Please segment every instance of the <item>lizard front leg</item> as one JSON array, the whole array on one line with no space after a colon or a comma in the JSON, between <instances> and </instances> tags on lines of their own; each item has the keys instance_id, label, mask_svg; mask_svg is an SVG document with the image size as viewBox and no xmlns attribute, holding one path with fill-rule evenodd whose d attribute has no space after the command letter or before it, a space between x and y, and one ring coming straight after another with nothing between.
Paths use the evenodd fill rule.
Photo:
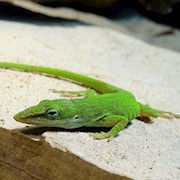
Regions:
<instances>
[{"instance_id":1,"label":"lizard front leg","mask_svg":"<svg viewBox=\"0 0 180 180\"><path fill-rule=\"evenodd\" d=\"M97 95L96 91L92 89L90 89L82 91L60 91L52 89L50 90L53 91L55 93L59 93L64 97L79 97L84 96L85 98L92 97L96 95Z\"/></svg>"},{"instance_id":2,"label":"lizard front leg","mask_svg":"<svg viewBox=\"0 0 180 180\"><path fill-rule=\"evenodd\" d=\"M95 124L100 127L112 127L111 130L105 133L105 132L98 133L94 133L93 137L95 138L93 139L103 139L108 138L108 142L109 141L114 137L122 130L126 127L129 122L128 118L124 116L118 115L109 115L101 119L96 121Z\"/></svg>"}]
</instances>

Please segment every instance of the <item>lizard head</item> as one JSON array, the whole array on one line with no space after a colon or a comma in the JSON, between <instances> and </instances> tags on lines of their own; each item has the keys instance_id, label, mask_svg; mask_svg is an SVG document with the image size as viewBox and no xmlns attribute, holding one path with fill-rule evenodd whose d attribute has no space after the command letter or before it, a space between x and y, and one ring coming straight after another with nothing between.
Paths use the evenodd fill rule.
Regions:
<instances>
[{"instance_id":1,"label":"lizard head","mask_svg":"<svg viewBox=\"0 0 180 180\"><path fill-rule=\"evenodd\" d=\"M75 125L77 120L77 113L76 109L71 100L68 100L62 99L60 100L45 100L41 101L38 105L30 107L21 112L20 112L14 116L14 119L17 121L28 124L42 126L56 127L69 128L74 128Z\"/></svg>"}]
</instances>

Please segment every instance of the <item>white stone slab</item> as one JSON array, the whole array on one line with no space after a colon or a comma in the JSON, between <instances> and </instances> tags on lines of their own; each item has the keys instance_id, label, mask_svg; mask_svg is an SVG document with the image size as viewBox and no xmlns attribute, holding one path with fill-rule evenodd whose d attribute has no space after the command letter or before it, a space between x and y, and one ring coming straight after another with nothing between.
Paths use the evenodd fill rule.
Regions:
<instances>
[{"instance_id":1,"label":"white stone slab","mask_svg":"<svg viewBox=\"0 0 180 180\"><path fill-rule=\"evenodd\" d=\"M180 114L180 54L166 50L151 46L143 42L111 30L89 26L62 26L51 23L46 24L13 22L0 20L0 60L55 67L69 70L91 76L113 84L130 91L134 93L138 100L159 109L171 111ZM62 149L62 147L84 159L110 172L127 176L134 179L179 179L180 145L180 121L176 119L170 121L162 118L153 119L154 124L149 124L136 120L109 143L105 140L98 141L91 138L88 132L45 132L43 135L48 142L54 147ZM0 69L0 126L9 129L15 129L24 127L27 125L13 121L13 115L27 107L37 104L40 100L59 98L59 95L53 93L48 89L71 90L79 90L84 88L66 81L29 73Z\"/></svg>"}]
</instances>

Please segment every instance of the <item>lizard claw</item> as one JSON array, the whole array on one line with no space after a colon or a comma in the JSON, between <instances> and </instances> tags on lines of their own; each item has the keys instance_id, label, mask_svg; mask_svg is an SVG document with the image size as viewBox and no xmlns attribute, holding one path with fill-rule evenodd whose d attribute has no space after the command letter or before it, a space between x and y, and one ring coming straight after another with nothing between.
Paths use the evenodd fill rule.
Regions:
<instances>
[{"instance_id":1,"label":"lizard claw","mask_svg":"<svg viewBox=\"0 0 180 180\"><path fill-rule=\"evenodd\" d=\"M96 140L100 140L108 138L107 142L108 140L108 142L112 140L113 138L113 136L110 136L108 133L102 132L98 133L95 133L91 136Z\"/></svg>"}]
</instances>

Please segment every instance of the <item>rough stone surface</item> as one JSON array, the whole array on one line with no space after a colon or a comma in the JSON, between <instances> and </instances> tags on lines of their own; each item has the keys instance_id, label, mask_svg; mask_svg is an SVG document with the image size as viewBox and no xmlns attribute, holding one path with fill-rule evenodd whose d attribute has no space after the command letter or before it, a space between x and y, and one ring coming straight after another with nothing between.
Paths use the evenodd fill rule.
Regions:
<instances>
[{"instance_id":1,"label":"rough stone surface","mask_svg":"<svg viewBox=\"0 0 180 180\"><path fill-rule=\"evenodd\" d=\"M114 31L106 29L89 26L72 26L47 23L42 24L0 21L0 59L3 61L8 61L55 67L70 70L94 77L113 84L130 91L136 96L139 101L146 103L156 108L175 112L180 114L179 108L180 106L179 98L180 92L180 55L177 53L151 46L143 42ZM91 138L89 132L53 131L48 131L43 134L45 138L53 147L64 148L82 158L108 171L113 173L127 176L134 179L179 179L180 145L180 121L176 119L170 121L162 118L153 119L153 124L149 124L136 120L116 137L109 144L106 140L96 141ZM35 74L0 69L0 97L1 101L0 108L0 126L7 129L14 129L26 127L26 125L21 123L15 122L12 117L16 113L32 105L36 104L43 99L50 99L59 98L59 95L52 93L49 89L67 90L76 91L84 88L69 82Z\"/></svg>"},{"instance_id":2,"label":"rough stone surface","mask_svg":"<svg viewBox=\"0 0 180 180\"><path fill-rule=\"evenodd\" d=\"M42 139L39 141L35 141L30 139L26 137L22 134L12 131L0 128L0 174L0 179L3 180L51 180L61 179L72 180L72 176L74 180L83 180L85 179L92 180L96 179L101 180L107 179L108 180L129 180L129 178L113 174L103 170L83 160L71 153L60 151L59 149L53 148L45 141Z\"/></svg>"}]
</instances>

